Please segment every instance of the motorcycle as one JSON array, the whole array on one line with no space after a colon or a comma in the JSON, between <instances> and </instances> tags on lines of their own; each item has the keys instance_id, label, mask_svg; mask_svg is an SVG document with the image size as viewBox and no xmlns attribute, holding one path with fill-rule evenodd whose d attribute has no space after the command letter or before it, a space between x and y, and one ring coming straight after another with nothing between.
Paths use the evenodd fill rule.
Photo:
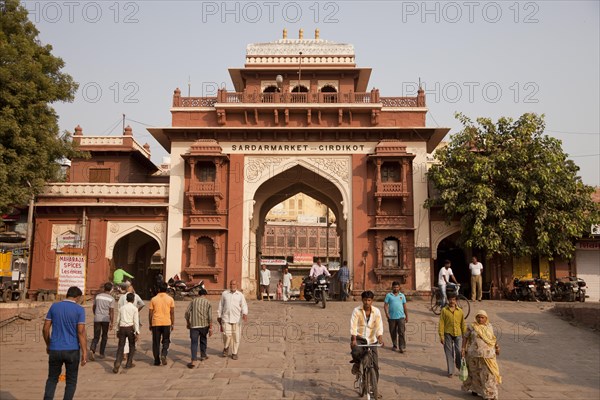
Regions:
<instances>
[{"instance_id":1,"label":"motorcycle","mask_svg":"<svg viewBox=\"0 0 600 400\"><path fill-rule=\"evenodd\" d=\"M186 282L180 279L178 275L176 275L169 279L167 283L168 285L167 294L175 299L186 297L193 297L198 296L201 289L204 289L204 281L202 280L194 284L189 286Z\"/></svg>"},{"instance_id":2,"label":"motorcycle","mask_svg":"<svg viewBox=\"0 0 600 400\"><path fill-rule=\"evenodd\" d=\"M586 283L582 278L574 277L569 277L575 279L578 287L577 298L580 302L585 302L587 284Z\"/></svg>"},{"instance_id":3,"label":"motorcycle","mask_svg":"<svg viewBox=\"0 0 600 400\"><path fill-rule=\"evenodd\" d=\"M326 275L321 275L313 282L311 278L309 277L304 278L303 282L304 290L304 297L307 301L314 300L316 305L321 301L322 308L326 308L326 304L328 299L329 286L329 282Z\"/></svg>"},{"instance_id":4,"label":"motorcycle","mask_svg":"<svg viewBox=\"0 0 600 400\"><path fill-rule=\"evenodd\" d=\"M535 296L537 300L544 301L552 301L551 285L549 281L539 277L534 279L535 289Z\"/></svg>"},{"instance_id":5,"label":"motorcycle","mask_svg":"<svg viewBox=\"0 0 600 400\"><path fill-rule=\"evenodd\" d=\"M515 278L513 281L513 288L510 294L511 300L523 300L536 301L535 292L535 282L533 279L529 279Z\"/></svg>"},{"instance_id":6,"label":"motorcycle","mask_svg":"<svg viewBox=\"0 0 600 400\"><path fill-rule=\"evenodd\" d=\"M565 277L556 280L554 287L553 296L554 300L559 300L572 302L577 301L584 302L586 294L586 283L583 279L573 276Z\"/></svg>"}]
</instances>

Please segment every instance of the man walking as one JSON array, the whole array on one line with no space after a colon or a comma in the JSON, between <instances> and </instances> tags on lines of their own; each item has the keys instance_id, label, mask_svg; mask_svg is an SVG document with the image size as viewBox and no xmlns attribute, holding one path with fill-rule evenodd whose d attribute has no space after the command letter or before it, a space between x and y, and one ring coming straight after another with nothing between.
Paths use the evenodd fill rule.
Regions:
<instances>
[{"instance_id":1,"label":"man walking","mask_svg":"<svg viewBox=\"0 0 600 400\"><path fill-rule=\"evenodd\" d=\"M223 292L218 307L218 322L223 333L223 340L224 346L223 353L223 357L227 357L230 350L232 354L231 356L233 360L237 360L241 332L240 319L247 322L248 309L246 301L242 293L237 291L237 280L230 280L230 289Z\"/></svg>"},{"instance_id":2,"label":"man walking","mask_svg":"<svg viewBox=\"0 0 600 400\"><path fill-rule=\"evenodd\" d=\"M171 297L166 294L167 286L164 282L159 287L159 293L151 299L149 307L149 328L152 333L152 346L155 366L163 365L167 365L167 357L170 341L170 334L174 327L175 320L174 301ZM162 351L161 348L161 338L162 340Z\"/></svg>"},{"instance_id":3,"label":"man walking","mask_svg":"<svg viewBox=\"0 0 600 400\"><path fill-rule=\"evenodd\" d=\"M440 292L441 292L442 302L441 306L443 307L446 305L447 301L446 289L446 285L452 280L457 284L458 284L454 276L451 267L450 269L451 263L449 260L445 260L444 265L440 270L438 277L438 284Z\"/></svg>"},{"instance_id":4,"label":"man walking","mask_svg":"<svg viewBox=\"0 0 600 400\"><path fill-rule=\"evenodd\" d=\"M129 344L129 352L125 368L130 368L134 367L133 360L136 348L136 343L139 333L139 313L138 308L134 305L135 297L134 293L127 293L125 297L127 302L124 306L119 309L116 326L117 326L118 347L113 369L113 373L118 373L123 357L126 340Z\"/></svg>"},{"instance_id":5,"label":"man walking","mask_svg":"<svg viewBox=\"0 0 600 400\"><path fill-rule=\"evenodd\" d=\"M267 298L270 302L269 288L270 284L270 270L267 269L265 264L261 264L260 277L260 300L263 300L263 293L265 293L266 291Z\"/></svg>"},{"instance_id":6,"label":"man walking","mask_svg":"<svg viewBox=\"0 0 600 400\"><path fill-rule=\"evenodd\" d=\"M347 261L343 261L342 265L337 273L337 277L340 284L341 295L340 300L342 301L346 301L348 297L349 272L349 269L347 265Z\"/></svg>"},{"instance_id":7,"label":"man walking","mask_svg":"<svg viewBox=\"0 0 600 400\"><path fill-rule=\"evenodd\" d=\"M360 362L367 350L363 347L358 347L358 344L374 344L378 343L384 346L383 337L383 323L380 310L372 305L374 298L374 293L371 291L364 291L361 295L362 305L355 308L352 313L350 326L351 340L351 352L352 358L351 363L354 363L351 374L358 375L360 370ZM379 374L377 347L372 348L374 365L378 380Z\"/></svg>"},{"instance_id":8,"label":"man walking","mask_svg":"<svg viewBox=\"0 0 600 400\"><path fill-rule=\"evenodd\" d=\"M72 400L76 390L79 365L85 366L87 359L87 342L85 326L85 310L78 304L83 293L78 287L74 286L68 289L65 300L53 304L48 311L42 332L49 358L49 369L45 389L44 400L49 400L53 399L63 363L65 364L66 374L66 385L64 395L65 400Z\"/></svg>"},{"instance_id":9,"label":"man walking","mask_svg":"<svg viewBox=\"0 0 600 400\"><path fill-rule=\"evenodd\" d=\"M133 284L127 287L125 295L120 296L118 303L118 308L119 310L128 303L127 298L127 294L131 293L134 294L134 298L133 305L138 309L138 313L144 308L145 304L143 300L140 297L135 291ZM129 356L129 340L125 340L124 355L126 362ZM139 324L140 326L140 330L142 325L141 320Z\"/></svg>"},{"instance_id":10,"label":"man walking","mask_svg":"<svg viewBox=\"0 0 600 400\"><path fill-rule=\"evenodd\" d=\"M191 362L187 364L188 368L194 368L197 360L198 342L200 343L200 361L205 361L208 357L206 353L207 347L207 335L212 337L212 306L205 296L208 292L202 287L199 292L199 297L194 298L189 304L185 314L186 326L190 330L191 348Z\"/></svg>"},{"instance_id":11,"label":"man walking","mask_svg":"<svg viewBox=\"0 0 600 400\"><path fill-rule=\"evenodd\" d=\"M478 302L482 300L482 275L481 275L483 267L481 263L479 263L477 257L473 256L471 264L470 262L469 267L471 274L471 299L473 302L477 298Z\"/></svg>"},{"instance_id":12,"label":"man walking","mask_svg":"<svg viewBox=\"0 0 600 400\"><path fill-rule=\"evenodd\" d=\"M94 336L91 344L89 357L90 361L95 361L95 354L98 342L100 341L100 351L99 358L105 358L105 351L108 338L108 331L113 328L115 302L114 298L110 295L113 286L109 281L103 286L104 292L97 295L94 299L92 308L94 316Z\"/></svg>"},{"instance_id":13,"label":"man walking","mask_svg":"<svg viewBox=\"0 0 600 400\"><path fill-rule=\"evenodd\" d=\"M408 322L408 318L406 304L406 298L404 294L400 292L400 286L399 282L395 281L392 284L392 292L387 294L384 301L384 310L388 321L389 329L393 345L392 350L394 351L399 350L400 353L404 353L406 348L405 331L406 322Z\"/></svg>"},{"instance_id":14,"label":"man walking","mask_svg":"<svg viewBox=\"0 0 600 400\"><path fill-rule=\"evenodd\" d=\"M443 308L440 315L439 324L439 333L440 341L444 348L447 364L447 369L448 377L451 378L454 372L454 366L460 370L461 357L462 337L466 332L466 323L462 309L457 306L456 294L451 294L448 298L448 305Z\"/></svg>"},{"instance_id":15,"label":"man walking","mask_svg":"<svg viewBox=\"0 0 600 400\"><path fill-rule=\"evenodd\" d=\"M291 273L289 273L288 268L284 266L282 279L283 283L283 301L285 302L289 300L290 296L290 292L292 280L293 278Z\"/></svg>"}]
</instances>

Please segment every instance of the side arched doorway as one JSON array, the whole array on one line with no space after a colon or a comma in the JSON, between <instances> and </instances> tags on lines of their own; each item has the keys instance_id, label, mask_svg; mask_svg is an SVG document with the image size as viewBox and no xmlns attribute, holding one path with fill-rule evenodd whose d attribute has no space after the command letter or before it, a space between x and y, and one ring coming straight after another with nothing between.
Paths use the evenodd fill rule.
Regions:
<instances>
[{"instance_id":1,"label":"side arched doorway","mask_svg":"<svg viewBox=\"0 0 600 400\"><path fill-rule=\"evenodd\" d=\"M156 260L153 260L153 256L160 248L159 244L154 238L139 230L134 231L120 238L114 245L112 260L115 268L121 267L134 276L133 283L137 293L143 298L149 298L151 294L150 291L156 279L158 273L165 273L160 268L156 268L151 264L156 264Z\"/></svg>"}]
</instances>

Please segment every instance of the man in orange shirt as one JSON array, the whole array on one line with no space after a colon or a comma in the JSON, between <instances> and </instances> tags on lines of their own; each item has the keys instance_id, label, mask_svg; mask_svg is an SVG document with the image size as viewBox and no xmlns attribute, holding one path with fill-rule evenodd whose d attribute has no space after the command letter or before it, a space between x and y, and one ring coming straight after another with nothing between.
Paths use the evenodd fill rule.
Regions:
<instances>
[{"instance_id":1,"label":"man in orange shirt","mask_svg":"<svg viewBox=\"0 0 600 400\"><path fill-rule=\"evenodd\" d=\"M151 299L149 307L149 326L152 333L152 346L155 366L163 365L167 365L167 357L170 340L170 334L174 327L175 318L174 307L175 307L174 300L166 293L167 289L166 283L162 282L159 286L159 293ZM162 351L160 348L162 338Z\"/></svg>"}]
</instances>

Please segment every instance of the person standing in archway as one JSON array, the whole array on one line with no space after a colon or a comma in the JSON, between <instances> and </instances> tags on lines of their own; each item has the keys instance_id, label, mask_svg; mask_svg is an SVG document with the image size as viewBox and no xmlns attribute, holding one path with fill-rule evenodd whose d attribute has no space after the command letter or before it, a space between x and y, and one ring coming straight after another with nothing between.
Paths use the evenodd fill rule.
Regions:
<instances>
[{"instance_id":1,"label":"person standing in archway","mask_svg":"<svg viewBox=\"0 0 600 400\"><path fill-rule=\"evenodd\" d=\"M471 300L474 301L476 300L481 301L482 299L482 275L481 275L483 267L482 264L478 260L476 256L472 257L472 261L469 265L469 269L471 273Z\"/></svg>"},{"instance_id":2,"label":"person standing in archway","mask_svg":"<svg viewBox=\"0 0 600 400\"><path fill-rule=\"evenodd\" d=\"M260 275L260 300L263 300L263 293L266 293L267 297L267 298L270 302L269 288L270 284L270 279L271 275L270 270L267 269L265 264L261 264L261 270L259 271Z\"/></svg>"}]
</instances>

